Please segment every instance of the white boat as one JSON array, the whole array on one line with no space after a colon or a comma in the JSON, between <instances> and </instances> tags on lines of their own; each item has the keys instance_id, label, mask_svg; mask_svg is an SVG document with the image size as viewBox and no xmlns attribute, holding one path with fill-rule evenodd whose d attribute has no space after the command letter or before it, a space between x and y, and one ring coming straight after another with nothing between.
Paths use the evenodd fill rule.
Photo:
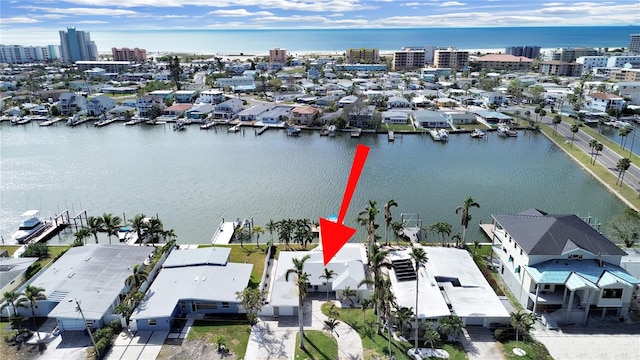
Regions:
<instances>
[{"instance_id":1,"label":"white boat","mask_svg":"<svg viewBox=\"0 0 640 360\"><path fill-rule=\"evenodd\" d=\"M120 242L125 242L134 234L133 230L129 227L121 227L118 232L118 238Z\"/></svg>"},{"instance_id":2,"label":"white boat","mask_svg":"<svg viewBox=\"0 0 640 360\"><path fill-rule=\"evenodd\" d=\"M446 129L440 129L439 131L438 129L438 134L441 141L448 141L449 133Z\"/></svg>"},{"instance_id":3,"label":"white boat","mask_svg":"<svg viewBox=\"0 0 640 360\"><path fill-rule=\"evenodd\" d=\"M474 131L469 135L473 138L483 138L485 134L482 130L478 129L474 129Z\"/></svg>"},{"instance_id":4,"label":"white boat","mask_svg":"<svg viewBox=\"0 0 640 360\"><path fill-rule=\"evenodd\" d=\"M12 234L11 239L17 243L23 243L27 241L41 232L45 229L45 223L38 218L39 210L30 210L25 212L21 215L24 219L19 227L17 231Z\"/></svg>"},{"instance_id":5,"label":"white boat","mask_svg":"<svg viewBox=\"0 0 640 360\"><path fill-rule=\"evenodd\" d=\"M287 128L287 135L290 136L297 136L300 134L301 130L300 128L296 126L292 126Z\"/></svg>"},{"instance_id":6,"label":"white boat","mask_svg":"<svg viewBox=\"0 0 640 360\"><path fill-rule=\"evenodd\" d=\"M517 137L517 131L509 128L508 126L504 125L500 125L498 128L498 134L499 136L508 137Z\"/></svg>"}]
</instances>

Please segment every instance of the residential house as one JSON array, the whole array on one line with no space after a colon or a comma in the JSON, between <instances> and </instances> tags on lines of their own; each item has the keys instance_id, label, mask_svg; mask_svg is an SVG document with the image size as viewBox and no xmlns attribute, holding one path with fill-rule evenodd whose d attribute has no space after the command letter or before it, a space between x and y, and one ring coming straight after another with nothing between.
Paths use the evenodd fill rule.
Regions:
<instances>
[{"instance_id":1,"label":"residential house","mask_svg":"<svg viewBox=\"0 0 640 360\"><path fill-rule=\"evenodd\" d=\"M98 244L89 246L72 247L50 266L40 273L29 284L44 289L45 299L37 301L34 309L36 316L56 319L57 325L61 332L70 331L85 331L87 326L97 329L116 319L121 319L120 315L114 314L115 307L120 303L129 289L125 284L125 280L133 273L132 269L136 265L142 265L154 252L156 248L117 245ZM25 316L31 316L31 309L19 309L20 313ZM84 312L79 312L77 302Z\"/></svg>"},{"instance_id":2,"label":"residential house","mask_svg":"<svg viewBox=\"0 0 640 360\"><path fill-rule=\"evenodd\" d=\"M365 106L355 104L349 108L346 108L345 111L348 111L347 116L347 121L348 125L352 127L363 128L370 128L375 126L375 106L371 105Z\"/></svg>"},{"instance_id":3,"label":"residential house","mask_svg":"<svg viewBox=\"0 0 640 360\"><path fill-rule=\"evenodd\" d=\"M240 121L256 121L259 115L265 112L273 107L272 105L268 104L261 104L259 103L247 109L244 109L238 113L238 117Z\"/></svg>"},{"instance_id":4,"label":"residential house","mask_svg":"<svg viewBox=\"0 0 640 360\"><path fill-rule=\"evenodd\" d=\"M169 100L173 100L174 98L174 91L172 90L157 90L150 92L149 95L161 97L163 101Z\"/></svg>"},{"instance_id":5,"label":"residential house","mask_svg":"<svg viewBox=\"0 0 640 360\"><path fill-rule=\"evenodd\" d=\"M445 128L450 126L444 116L440 113L436 111L428 110L418 110L411 113L414 123L416 127L425 128Z\"/></svg>"},{"instance_id":6,"label":"residential house","mask_svg":"<svg viewBox=\"0 0 640 360\"><path fill-rule=\"evenodd\" d=\"M627 315L634 290L640 281L632 276L620 266L622 257L628 254L576 215L554 215L535 209L530 209L513 215L492 215L493 225L487 230L492 242L495 266L499 274L520 304L535 313L542 313L543 321L552 324L567 324L572 323L585 325L588 321L590 314L604 318L609 315L618 319Z\"/></svg>"},{"instance_id":7,"label":"residential house","mask_svg":"<svg viewBox=\"0 0 640 360\"><path fill-rule=\"evenodd\" d=\"M137 98L136 103L136 107L138 116L143 117L150 117L150 110L155 107L159 108L160 110L164 109L164 102L163 98L159 96L150 95L147 95Z\"/></svg>"},{"instance_id":8,"label":"residential house","mask_svg":"<svg viewBox=\"0 0 640 360\"><path fill-rule=\"evenodd\" d=\"M513 119L509 116L500 112L492 111L475 111L476 118L479 122L483 122L488 124L493 125L500 123L510 123Z\"/></svg>"},{"instance_id":9,"label":"residential house","mask_svg":"<svg viewBox=\"0 0 640 360\"><path fill-rule=\"evenodd\" d=\"M496 105L498 106L503 104L506 103L507 99L506 95L499 92L486 92L481 94L482 104L487 107L488 107L492 105Z\"/></svg>"},{"instance_id":10,"label":"residential house","mask_svg":"<svg viewBox=\"0 0 640 360\"><path fill-rule=\"evenodd\" d=\"M467 112L453 111L455 112L449 111L443 112L445 118L450 124L455 125L462 125L478 123L475 114Z\"/></svg>"},{"instance_id":11,"label":"residential house","mask_svg":"<svg viewBox=\"0 0 640 360\"><path fill-rule=\"evenodd\" d=\"M162 112L164 116L178 117L182 116L186 113L185 112L192 108L192 104L187 104L180 103L164 108Z\"/></svg>"},{"instance_id":12,"label":"residential house","mask_svg":"<svg viewBox=\"0 0 640 360\"><path fill-rule=\"evenodd\" d=\"M216 79L216 86L220 88L225 88L229 87L232 91L236 92L247 91L254 91L256 87L254 78L249 76L236 76L229 78L220 78Z\"/></svg>"},{"instance_id":13,"label":"residential house","mask_svg":"<svg viewBox=\"0 0 640 360\"><path fill-rule=\"evenodd\" d=\"M458 102L454 99L446 97L441 97L434 100L435 104L439 107L444 107L451 108L457 106Z\"/></svg>"},{"instance_id":14,"label":"residential house","mask_svg":"<svg viewBox=\"0 0 640 360\"><path fill-rule=\"evenodd\" d=\"M215 106L214 115L214 119L231 119L243 109L243 103L241 99L233 98L235 99L230 99L223 102Z\"/></svg>"},{"instance_id":15,"label":"residential house","mask_svg":"<svg viewBox=\"0 0 640 360\"><path fill-rule=\"evenodd\" d=\"M355 103L357 100L358 102L358 97L355 95L351 95L343 97L342 98L338 100L338 104L340 107L344 107L345 105L349 105Z\"/></svg>"},{"instance_id":16,"label":"residential house","mask_svg":"<svg viewBox=\"0 0 640 360\"><path fill-rule=\"evenodd\" d=\"M319 79L321 76L321 74L319 70L315 67L311 67L307 72L307 78L310 79Z\"/></svg>"},{"instance_id":17,"label":"residential house","mask_svg":"<svg viewBox=\"0 0 640 360\"><path fill-rule=\"evenodd\" d=\"M78 94L69 92L61 94L58 100L58 109L62 115L71 115L80 110L86 108L86 98Z\"/></svg>"},{"instance_id":18,"label":"residential house","mask_svg":"<svg viewBox=\"0 0 640 360\"><path fill-rule=\"evenodd\" d=\"M2 294L16 290L26 279L27 270L39 259L36 257L22 257L16 258L12 257L0 256L0 292ZM8 314L0 312L1 316L8 316ZM5 311L13 311L11 308Z\"/></svg>"},{"instance_id":19,"label":"residential house","mask_svg":"<svg viewBox=\"0 0 640 360\"><path fill-rule=\"evenodd\" d=\"M615 109L621 111L625 104L624 99L620 96L612 94L598 92L594 92L589 94L585 96L586 100L586 105L591 109L596 112L605 112L609 109Z\"/></svg>"},{"instance_id":20,"label":"residential house","mask_svg":"<svg viewBox=\"0 0 640 360\"><path fill-rule=\"evenodd\" d=\"M170 331L175 320L183 319L190 314L197 314L201 316L208 314L226 314L243 312L239 305L236 292L241 292L248 286L253 266L252 264L230 262L230 255L231 249L218 247L174 250L169 255L163 264L160 272L147 291L144 299L132 314L130 326L132 331Z\"/></svg>"},{"instance_id":21,"label":"residential house","mask_svg":"<svg viewBox=\"0 0 640 360\"><path fill-rule=\"evenodd\" d=\"M177 103L193 103L198 96L198 91L194 90L179 90L174 93L174 98Z\"/></svg>"},{"instance_id":22,"label":"residential house","mask_svg":"<svg viewBox=\"0 0 640 360\"><path fill-rule=\"evenodd\" d=\"M207 103L198 103L189 109L185 111L185 118L195 121L199 121L204 119L212 115L215 110L215 105Z\"/></svg>"},{"instance_id":23,"label":"residential house","mask_svg":"<svg viewBox=\"0 0 640 360\"><path fill-rule=\"evenodd\" d=\"M319 109L311 106L298 106L293 108L291 112L291 117L295 124L300 125L310 126L314 124L318 117L320 113Z\"/></svg>"},{"instance_id":24,"label":"residential house","mask_svg":"<svg viewBox=\"0 0 640 360\"><path fill-rule=\"evenodd\" d=\"M328 95L323 97L319 98L315 101L315 104L319 106L328 106L328 105L333 103L334 104L338 102L339 101L339 97L335 95Z\"/></svg>"},{"instance_id":25,"label":"residential house","mask_svg":"<svg viewBox=\"0 0 640 360\"><path fill-rule=\"evenodd\" d=\"M403 125L408 123L409 117L408 113L399 111L383 111L385 112L381 112L381 118L382 123L400 124L404 124Z\"/></svg>"},{"instance_id":26,"label":"residential house","mask_svg":"<svg viewBox=\"0 0 640 360\"><path fill-rule=\"evenodd\" d=\"M211 89L200 92L199 97L197 102L207 103L214 104L218 104L224 101L225 100L225 96L223 91L218 89Z\"/></svg>"},{"instance_id":27,"label":"residential house","mask_svg":"<svg viewBox=\"0 0 640 360\"><path fill-rule=\"evenodd\" d=\"M320 277L324 272L325 268L321 246L309 251L281 251L277 261L268 301L274 316L293 315L297 313L298 303L297 287L294 276L286 276L287 271L293 267L293 259L300 259L307 255L311 257L305 261L303 271L308 274L308 282L306 286L309 293L321 293L330 292L333 299L334 295L341 303L341 307L354 307L362 299L368 297L370 291L366 285L360 285L362 281L366 279L364 268L364 247L360 244L346 244L341 249L327 265L326 269L333 270L336 276L328 280ZM355 292L355 296L347 298L342 295L347 288Z\"/></svg>"},{"instance_id":28,"label":"residential house","mask_svg":"<svg viewBox=\"0 0 640 360\"><path fill-rule=\"evenodd\" d=\"M105 95L99 95L87 101L86 108L88 115L92 116L96 116L104 114L115 107L115 99L112 98Z\"/></svg>"},{"instance_id":29,"label":"residential house","mask_svg":"<svg viewBox=\"0 0 640 360\"><path fill-rule=\"evenodd\" d=\"M290 119L293 108L292 106L280 105L273 107L268 110L256 116L259 124L280 124Z\"/></svg>"},{"instance_id":30,"label":"residential house","mask_svg":"<svg viewBox=\"0 0 640 360\"><path fill-rule=\"evenodd\" d=\"M391 96L387 101L387 107L388 109L399 108L411 108L411 104L408 100L403 97L395 96Z\"/></svg>"}]
</instances>

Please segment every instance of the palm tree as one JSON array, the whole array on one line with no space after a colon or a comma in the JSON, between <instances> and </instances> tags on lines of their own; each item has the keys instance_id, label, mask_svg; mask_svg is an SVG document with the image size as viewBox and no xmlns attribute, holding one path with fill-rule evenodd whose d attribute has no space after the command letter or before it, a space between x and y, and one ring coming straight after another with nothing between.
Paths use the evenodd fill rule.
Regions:
<instances>
[{"instance_id":1,"label":"palm tree","mask_svg":"<svg viewBox=\"0 0 640 360\"><path fill-rule=\"evenodd\" d=\"M355 297L357 293L348 286L347 286L343 289L343 293L342 294L344 299L347 299L350 303L351 307L355 306L354 305L354 302L353 297Z\"/></svg>"},{"instance_id":2,"label":"palm tree","mask_svg":"<svg viewBox=\"0 0 640 360\"><path fill-rule=\"evenodd\" d=\"M386 228L385 237L385 242L387 246L389 245L388 238L388 233L392 218L391 208L395 206L395 207L399 206L395 200L391 199L386 203L384 205L384 215Z\"/></svg>"},{"instance_id":3,"label":"palm tree","mask_svg":"<svg viewBox=\"0 0 640 360\"><path fill-rule=\"evenodd\" d=\"M463 228L462 243L463 248L466 243L466 230L468 227L469 223L472 218L469 212L469 208L474 207L480 208L480 205L474 201L472 197L469 196L464 202L463 205L457 207L455 211L457 215L461 211L461 224Z\"/></svg>"},{"instance_id":4,"label":"palm tree","mask_svg":"<svg viewBox=\"0 0 640 360\"><path fill-rule=\"evenodd\" d=\"M129 326L130 318L130 317L133 312L133 308L128 304L124 302L119 303L114 309L114 313L116 314L120 314L124 317L127 328Z\"/></svg>"},{"instance_id":5,"label":"palm tree","mask_svg":"<svg viewBox=\"0 0 640 360\"><path fill-rule=\"evenodd\" d=\"M327 288L326 294L327 296L327 302L329 298L329 283L332 278L336 275L336 272L325 267L324 269L324 273L319 276L319 278L325 279L326 284Z\"/></svg>"},{"instance_id":6,"label":"palm tree","mask_svg":"<svg viewBox=\"0 0 640 360\"><path fill-rule=\"evenodd\" d=\"M39 300L45 300L46 296L44 293L46 289L35 286L29 284L25 288L22 294L27 301L29 301L33 319L33 323L35 326L35 312L36 302Z\"/></svg>"},{"instance_id":7,"label":"palm tree","mask_svg":"<svg viewBox=\"0 0 640 360\"><path fill-rule=\"evenodd\" d=\"M463 323L461 319L457 316L452 315L441 319L440 324L438 330L444 335L446 335L448 340L452 337L454 337L462 333Z\"/></svg>"},{"instance_id":8,"label":"palm tree","mask_svg":"<svg viewBox=\"0 0 640 360\"><path fill-rule=\"evenodd\" d=\"M379 212L376 201L369 200L368 205L366 208L358 213L357 222L361 225L366 227L367 235L367 245L369 257L371 256L372 247L374 242L374 235L379 225L375 223L376 217Z\"/></svg>"},{"instance_id":9,"label":"palm tree","mask_svg":"<svg viewBox=\"0 0 640 360\"><path fill-rule=\"evenodd\" d=\"M255 235L256 237L256 247L259 247L259 238L262 233L263 235L265 231L261 226L257 225L253 227L251 231L251 235Z\"/></svg>"},{"instance_id":10,"label":"palm tree","mask_svg":"<svg viewBox=\"0 0 640 360\"><path fill-rule=\"evenodd\" d=\"M557 126L562 122L562 118L561 115L558 114L553 117L552 122L554 126L553 136L557 134Z\"/></svg>"},{"instance_id":11,"label":"palm tree","mask_svg":"<svg viewBox=\"0 0 640 360\"><path fill-rule=\"evenodd\" d=\"M450 238L452 239L450 240L455 241L456 247L461 247L463 243L463 236L459 232L457 233Z\"/></svg>"},{"instance_id":12,"label":"palm tree","mask_svg":"<svg viewBox=\"0 0 640 360\"><path fill-rule=\"evenodd\" d=\"M131 288L139 288L147 279L148 275L141 269L141 265L140 264L136 264L133 268L133 272L125 281L125 285Z\"/></svg>"},{"instance_id":13,"label":"palm tree","mask_svg":"<svg viewBox=\"0 0 640 360\"><path fill-rule=\"evenodd\" d=\"M624 184L623 183L625 173L629 168L631 164L631 163L630 159L626 158L621 158L616 165L616 168L619 172L617 183L619 182L620 185Z\"/></svg>"},{"instance_id":14,"label":"palm tree","mask_svg":"<svg viewBox=\"0 0 640 360\"><path fill-rule=\"evenodd\" d=\"M418 354L418 339L419 333L418 318L419 312L418 308L419 292L419 280L420 276L419 269L422 265L428 261L427 254L422 247L414 246L410 254L411 258L414 262L416 274L416 288L415 311L415 350Z\"/></svg>"},{"instance_id":15,"label":"palm tree","mask_svg":"<svg viewBox=\"0 0 640 360\"><path fill-rule=\"evenodd\" d=\"M0 312L6 308L11 307L13 315L9 314L9 317L18 317L19 315L17 309L20 307L26 308L25 305L18 302L21 294L16 292L11 291L3 292L3 297L5 300L4 304L0 308Z\"/></svg>"},{"instance_id":16,"label":"palm tree","mask_svg":"<svg viewBox=\"0 0 640 360\"><path fill-rule=\"evenodd\" d=\"M98 239L97 234L104 231L103 221L104 220L100 217L89 216L87 220L87 225L86 229L90 234L94 236L95 242L97 244L99 243Z\"/></svg>"},{"instance_id":17,"label":"palm tree","mask_svg":"<svg viewBox=\"0 0 640 360\"><path fill-rule=\"evenodd\" d=\"M163 224L161 220L157 218L151 218L146 221L146 230L149 237L149 241L152 243L156 243L159 242L159 237L164 233Z\"/></svg>"},{"instance_id":18,"label":"palm tree","mask_svg":"<svg viewBox=\"0 0 640 360\"><path fill-rule=\"evenodd\" d=\"M516 330L516 342L518 341L520 332L526 333L533 327L534 323L535 317L534 313L530 313L524 310L518 310L518 311L511 313L510 322L511 326Z\"/></svg>"},{"instance_id":19,"label":"palm tree","mask_svg":"<svg viewBox=\"0 0 640 360\"><path fill-rule=\"evenodd\" d=\"M399 326L402 335L404 336L405 333L407 329L407 326L414 315L414 313L412 309L407 307L402 307L396 311L396 320Z\"/></svg>"},{"instance_id":20,"label":"palm tree","mask_svg":"<svg viewBox=\"0 0 640 360\"><path fill-rule=\"evenodd\" d=\"M425 341L424 344L429 344L431 348L435 348L435 344L439 341L440 341L440 334L434 329L430 323L425 323L424 329L425 331L424 337ZM417 344L416 346L416 353L418 353ZM417 338L416 340L416 345L417 343Z\"/></svg>"},{"instance_id":21,"label":"palm tree","mask_svg":"<svg viewBox=\"0 0 640 360\"><path fill-rule=\"evenodd\" d=\"M603 150L603 144L599 143L594 147L595 151L595 152L593 160L593 164L595 165L599 152Z\"/></svg>"},{"instance_id":22,"label":"palm tree","mask_svg":"<svg viewBox=\"0 0 640 360\"><path fill-rule=\"evenodd\" d=\"M142 235L143 230L146 229L147 218L145 217L147 216L142 213L141 214L137 214L128 222L131 227L136 233L139 242L142 247L143 242Z\"/></svg>"},{"instance_id":23,"label":"palm tree","mask_svg":"<svg viewBox=\"0 0 640 360\"><path fill-rule=\"evenodd\" d=\"M634 130L629 126L619 127L620 145L623 149L624 151L624 145L626 145L626 141L627 135L628 135ZM624 144L623 142L624 139Z\"/></svg>"},{"instance_id":24,"label":"palm tree","mask_svg":"<svg viewBox=\"0 0 640 360\"><path fill-rule=\"evenodd\" d=\"M309 253L301 258L292 258L293 268L288 269L285 275L285 281L289 281L290 274L295 274L296 278L296 284L298 288L298 294L299 300L298 311L299 333L299 347L304 350L304 324L303 320L304 304L303 302L306 295L307 284L309 275L304 270L304 264L310 257Z\"/></svg>"},{"instance_id":25,"label":"palm tree","mask_svg":"<svg viewBox=\"0 0 640 360\"><path fill-rule=\"evenodd\" d=\"M88 229L83 227L83 228L78 229L74 234L75 237L74 246L77 246L86 245L85 239L91 236L91 234L88 230Z\"/></svg>"},{"instance_id":26,"label":"palm tree","mask_svg":"<svg viewBox=\"0 0 640 360\"><path fill-rule=\"evenodd\" d=\"M117 235L121 225L122 221L120 217L112 215L111 213L104 213L102 217L103 231L106 232L109 240L109 244L111 244L111 235Z\"/></svg>"},{"instance_id":27,"label":"palm tree","mask_svg":"<svg viewBox=\"0 0 640 360\"><path fill-rule=\"evenodd\" d=\"M573 124L572 126L571 124L570 130L572 134L571 143L570 147L572 148L573 143L574 141L575 135L579 130L579 125L577 124Z\"/></svg>"},{"instance_id":28,"label":"palm tree","mask_svg":"<svg viewBox=\"0 0 640 360\"><path fill-rule=\"evenodd\" d=\"M429 230L430 230L438 234L441 238L442 245L444 245L445 240L445 236L449 236L450 235L452 230L451 225L445 222L438 222L429 226Z\"/></svg>"},{"instance_id":29,"label":"palm tree","mask_svg":"<svg viewBox=\"0 0 640 360\"><path fill-rule=\"evenodd\" d=\"M372 296L365 298L360 301L361 308L363 315L363 324L365 320L366 310L373 307L375 304L375 300L372 294Z\"/></svg>"},{"instance_id":30,"label":"palm tree","mask_svg":"<svg viewBox=\"0 0 640 360\"><path fill-rule=\"evenodd\" d=\"M339 336L335 330L340 323L339 321L338 321L334 318L329 318L329 319L324 321L325 328L327 329L330 334L335 333L337 337L338 336Z\"/></svg>"},{"instance_id":31,"label":"palm tree","mask_svg":"<svg viewBox=\"0 0 640 360\"><path fill-rule=\"evenodd\" d=\"M273 232L277 230L278 226L278 224L274 221L271 219L270 219L265 226L270 235L270 239L272 243L273 241Z\"/></svg>"},{"instance_id":32,"label":"palm tree","mask_svg":"<svg viewBox=\"0 0 640 360\"><path fill-rule=\"evenodd\" d=\"M598 142L596 139L592 139L589 141L590 153L591 157L591 161L593 161L593 157L594 151L595 146L599 143Z\"/></svg>"},{"instance_id":33,"label":"palm tree","mask_svg":"<svg viewBox=\"0 0 640 360\"><path fill-rule=\"evenodd\" d=\"M393 222L392 221L391 226L394 236L394 240L395 238L396 243L398 243L399 236L401 233L404 226L401 222Z\"/></svg>"}]
</instances>

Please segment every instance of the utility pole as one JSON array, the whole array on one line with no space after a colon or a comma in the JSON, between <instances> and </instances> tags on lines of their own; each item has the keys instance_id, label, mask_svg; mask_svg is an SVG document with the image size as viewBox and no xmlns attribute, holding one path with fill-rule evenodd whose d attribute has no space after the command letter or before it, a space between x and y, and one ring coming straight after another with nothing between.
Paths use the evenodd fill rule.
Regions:
<instances>
[{"instance_id":1,"label":"utility pole","mask_svg":"<svg viewBox=\"0 0 640 360\"><path fill-rule=\"evenodd\" d=\"M96 352L96 358L100 359L100 353L93 337L93 335L90 328L87 324L83 312L81 308L80 303L77 299L69 300L70 301L75 301L76 305L76 309L80 312L81 315L87 331L94 347Z\"/></svg>"}]
</instances>

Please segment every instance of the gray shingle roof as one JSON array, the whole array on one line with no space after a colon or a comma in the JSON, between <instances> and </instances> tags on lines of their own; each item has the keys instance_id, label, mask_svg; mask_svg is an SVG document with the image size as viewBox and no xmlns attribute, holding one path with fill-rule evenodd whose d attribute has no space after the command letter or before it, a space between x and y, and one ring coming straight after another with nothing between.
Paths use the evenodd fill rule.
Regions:
<instances>
[{"instance_id":1,"label":"gray shingle roof","mask_svg":"<svg viewBox=\"0 0 640 360\"><path fill-rule=\"evenodd\" d=\"M232 249L219 247L211 247L207 248L202 248L195 250L177 250L172 251L163 264L163 268L182 267L186 266L209 265L225 265L229 258L231 250Z\"/></svg>"},{"instance_id":2,"label":"gray shingle roof","mask_svg":"<svg viewBox=\"0 0 640 360\"><path fill-rule=\"evenodd\" d=\"M493 217L528 255L560 255L566 251L578 248L583 249L597 255L626 255L626 253L611 241L575 215L551 215L535 209L530 209L524 212L513 215L492 215Z\"/></svg>"}]
</instances>

